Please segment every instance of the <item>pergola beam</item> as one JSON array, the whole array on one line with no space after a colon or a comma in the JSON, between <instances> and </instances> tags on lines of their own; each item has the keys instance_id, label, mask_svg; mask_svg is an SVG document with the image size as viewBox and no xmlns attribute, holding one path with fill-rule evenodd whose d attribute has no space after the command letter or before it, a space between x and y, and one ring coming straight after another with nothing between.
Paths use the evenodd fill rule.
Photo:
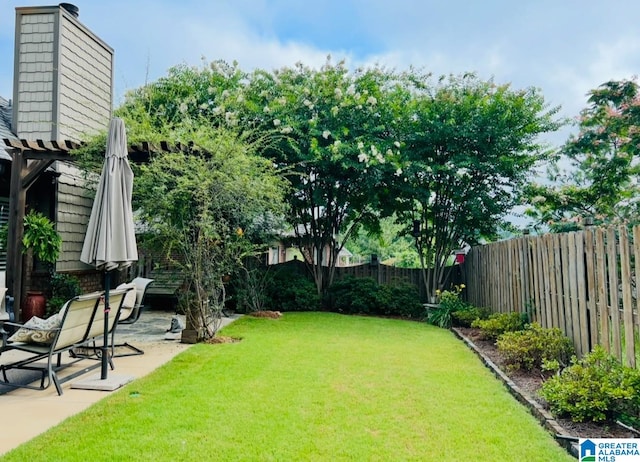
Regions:
<instances>
[{"instance_id":1,"label":"pergola beam","mask_svg":"<svg viewBox=\"0 0 640 462\"><path fill-rule=\"evenodd\" d=\"M69 140L57 141L5 139L3 140L12 159L9 204L9 222L7 238L7 256L6 279L8 294L14 297L14 312L17 320L20 319L23 294L23 267L24 263L21 244L24 233L24 221L27 190L32 186L42 173L56 161L74 162L75 160L70 151L79 148L83 145ZM191 154L197 154L201 152L194 148L193 143L184 144L162 141L157 144L146 142L135 143L128 146L128 153L131 161L137 163L148 163L153 155L165 152L183 152Z\"/></svg>"}]
</instances>

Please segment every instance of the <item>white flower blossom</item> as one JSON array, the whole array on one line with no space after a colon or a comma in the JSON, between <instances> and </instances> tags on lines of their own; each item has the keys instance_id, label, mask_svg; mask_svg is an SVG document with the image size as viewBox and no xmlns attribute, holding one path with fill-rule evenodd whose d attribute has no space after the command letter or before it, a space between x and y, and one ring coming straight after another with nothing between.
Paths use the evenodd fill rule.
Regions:
<instances>
[{"instance_id":1,"label":"white flower blossom","mask_svg":"<svg viewBox=\"0 0 640 462\"><path fill-rule=\"evenodd\" d=\"M331 134L332 133L328 130L324 130L322 134L322 136L324 139L328 139Z\"/></svg>"},{"instance_id":2,"label":"white flower blossom","mask_svg":"<svg viewBox=\"0 0 640 462\"><path fill-rule=\"evenodd\" d=\"M273 122L274 126L278 127L281 124L281 120L279 119L274 119Z\"/></svg>"},{"instance_id":3,"label":"white flower blossom","mask_svg":"<svg viewBox=\"0 0 640 462\"><path fill-rule=\"evenodd\" d=\"M212 111L214 115L220 115L218 114L222 113L223 109L221 106L217 106L213 108Z\"/></svg>"},{"instance_id":4,"label":"white flower blossom","mask_svg":"<svg viewBox=\"0 0 640 462\"><path fill-rule=\"evenodd\" d=\"M369 96L367 99L367 104L372 105L376 105L377 103L377 99L373 96Z\"/></svg>"},{"instance_id":5,"label":"white flower blossom","mask_svg":"<svg viewBox=\"0 0 640 462\"><path fill-rule=\"evenodd\" d=\"M336 148L340 146L341 145L341 141L339 140L335 140L334 143L333 143Z\"/></svg>"},{"instance_id":6,"label":"white flower blossom","mask_svg":"<svg viewBox=\"0 0 640 462\"><path fill-rule=\"evenodd\" d=\"M394 155L393 154L393 153L391 149L387 149L386 154L388 156Z\"/></svg>"},{"instance_id":7,"label":"white flower blossom","mask_svg":"<svg viewBox=\"0 0 640 462\"><path fill-rule=\"evenodd\" d=\"M281 133L285 134L289 134L293 132L293 128L290 126L286 126L281 129Z\"/></svg>"},{"instance_id":8,"label":"white flower blossom","mask_svg":"<svg viewBox=\"0 0 640 462\"><path fill-rule=\"evenodd\" d=\"M395 141L394 143L394 147L395 145L397 148L401 148L399 147L401 146L399 141Z\"/></svg>"},{"instance_id":9,"label":"white flower blossom","mask_svg":"<svg viewBox=\"0 0 640 462\"><path fill-rule=\"evenodd\" d=\"M286 97L283 96L278 98L277 97L276 102L279 104L284 106L286 103L287 102Z\"/></svg>"},{"instance_id":10,"label":"white flower blossom","mask_svg":"<svg viewBox=\"0 0 640 462\"><path fill-rule=\"evenodd\" d=\"M363 162L367 163L369 162L369 158L368 155L363 152L359 154L358 157L359 162Z\"/></svg>"},{"instance_id":11,"label":"white flower blossom","mask_svg":"<svg viewBox=\"0 0 640 462\"><path fill-rule=\"evenodd\" d=\"M209 86L207 89L208 94L213 94L215 92L215 88L213 86Z\"/></svg>"},{"instance_id":12,"label":"white flower blossom","mask_svg":"<svg viewBox=\"0 0 640 462\"><path fill-rule=\"evenodd\" d=\"M347 95L354 95L355 93L355 86L356 85L352 84L347 88L347 92L346 90Z\"/></svg>"},{"instance_id":13,"label":"white flower blossom","mask_svg":"<svg viewBox=\"0 0 640 462\"><path fill-rule=\"evenodd\" d=\"M186 103L181 103L179 107L179 111L184 114L185 113L188 111L188 107Z\"/></svg>"},{"instance_id":14,"label":"white flower blossom","mask_svg":"<svg viewBox=\"0 0 640 462\"><path fill-rule=\"evenodd\" d=\"M237 102L241 103L244 102L244 95L240 94L237 97Z\"/></svg>"},{"instance_id":15,"label":"white flower blossom","mask_svg":"<svg viewBox=\"0 0 640 462\"><path fill-rule=\"evenodd\" d=\"M228 92L230 91L226 89L221 93L221 97L223 98L227 98L228 97L230 92Z\"/></svg>"},{"instance_id":16,"label":"white flower blossom","mask_svg":"<svg viewBox=\"0 0 640 462\"><path fill-rule=\"evenodd\" d=\"M263 112L266 113L270 113L271 110L270 109L268 105L265 105L263 109Z\"/></svg>"},{"instance_id":17,"label":"white flower blossom","mask_svg":"<svg viewBox=\"0 0 640 462\"><path fill-rule=\"evenodd\" d=\"M226 123L230 126L234 126L237 125L238 121L235 113L230 111L229 111L225 113L225 119Z\"/></svg>"},{"instance_id":18,"label":"white flower blossom","mask_svg":"<svg viewBox=\"0 0 640 462\"><path fill-rule=\"evenodd\" d=\"M395 176L401 176L403 172L401 168L398 168L395 173Z\"/></svg>"},{"instance_id":19,"label":"white flower blossom","mask_svg":"<svg viewBox=\"0 0 640 462\"><path fill-rule=\"evenodd\" d=\"M357 146L359 150L363 150L364 148L364 143L360 141L361 142L358 142Z\"/></svg>"},{"instance_id":20,"label":"white flower blossom","mask_svg":"<svg viewBox=\"0 0 640 462\"><path fill-rule=\"evenodd\" d=\"M469 176L469 171L468 169L463 167L464 168L459 168L456 173L456 174L458 177Z\"/></svg>"},{"instance_id":21,"label":"white flower blossom","mask_svg":"<svg viewBox=\"0 0 640 462\"><path fill-rule=\"evenodd\" d=\"M543 196L542 196L539 195L532 198L531 201L532 204L541 203L546 201L546 198Z\"/></svg>"},{"instance_id":22,"label":"white flower blossom","mask_svg":"<svg viewBox=\"0 0 640 462\"><path fill-rule=\"evenodd\" d=\"M339 99L343 97L342 90L339 88L335 88L334 93L336 97L337 98Z\"/></svg>"}]
</instances>

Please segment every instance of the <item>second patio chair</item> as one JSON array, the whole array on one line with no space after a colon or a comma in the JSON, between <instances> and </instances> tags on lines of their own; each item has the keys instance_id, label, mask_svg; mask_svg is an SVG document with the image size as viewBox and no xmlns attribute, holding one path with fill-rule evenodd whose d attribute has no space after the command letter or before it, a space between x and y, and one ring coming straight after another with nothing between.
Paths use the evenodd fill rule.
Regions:
<instances>
[{"instance_id":1,"label":"second patio chair","mask_svg":"<svg viewBox=\"0 0 640 462\"><path fill-rule=\"evenodd\" d=\"M131 296L124 299L118 324L132 324L138 321L143 310L146 292L149 286L155 280L141 277L136 277L130 283L122 284L118 288L132 287L135 288L135 297ZM112 342L114 349L114 356L119 357L125 356L140 355L144 354L144 351L137 347L126 342L117 345L112 337ZM118 353L115 349L119 347L126 348L132 352L127 353ZM115 337L115 329L113 333Z\"/></svg>"}]
</instances>

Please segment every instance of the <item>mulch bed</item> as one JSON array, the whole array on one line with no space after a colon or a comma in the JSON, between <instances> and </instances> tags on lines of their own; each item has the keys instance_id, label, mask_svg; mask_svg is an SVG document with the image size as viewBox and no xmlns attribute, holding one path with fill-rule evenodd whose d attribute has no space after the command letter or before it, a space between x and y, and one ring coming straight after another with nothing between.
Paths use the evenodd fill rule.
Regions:
<instances>
[{"instance_id":1,"label":"mulch bed","mask_svg":"<svg viewBox=\"0 0 640 462\"><path fill-rule=\"evenodd\" d=\"M478 329L468 328L454 328L458 333L473 343L481 355L487 358L494 364L507 376L528 399L537 403L549 412L547 404L538 394L544 380L542 374L538 371L527 372L523 371L511 371L506 367L505 362L493 341L484 340L480 336ZM574 422L569 419L554 418L555 422L561 427L562 431L561 437L570 438L639 438L640 434L613 422L600 423L584 422Z\"/></svg>"}]
</instances>

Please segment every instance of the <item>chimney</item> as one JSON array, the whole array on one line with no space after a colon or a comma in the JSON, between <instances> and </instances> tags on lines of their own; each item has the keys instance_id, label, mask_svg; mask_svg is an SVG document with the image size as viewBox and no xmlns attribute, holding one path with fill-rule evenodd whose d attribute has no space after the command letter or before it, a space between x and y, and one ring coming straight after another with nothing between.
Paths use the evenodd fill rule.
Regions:
<instances>
[{"instance_id":1,"label":"chimney","mask_svg":"<svg viewBox=\"0 0 640 462\"><path fill-rule=\"evenodd\" d=\"M79 8L70 3L61 3L54 6L30 7L16 7L16 40L14 66L14 83L12 127L20 139L69 140L78 141L107 127L112 114L113 49L77 20Z\"/></svg>"},{"instance_id":2,"label":"chimney","mask_svg":"<svg viewBox=\"0 0 640 462\"><path fill-rule=\"evenodd\" d=\"M64 9L72 15L73 17L78 18L79 14L79 9L77 6L70 3L60 3L59 6Z\"/></svg>"}]
</instances>

